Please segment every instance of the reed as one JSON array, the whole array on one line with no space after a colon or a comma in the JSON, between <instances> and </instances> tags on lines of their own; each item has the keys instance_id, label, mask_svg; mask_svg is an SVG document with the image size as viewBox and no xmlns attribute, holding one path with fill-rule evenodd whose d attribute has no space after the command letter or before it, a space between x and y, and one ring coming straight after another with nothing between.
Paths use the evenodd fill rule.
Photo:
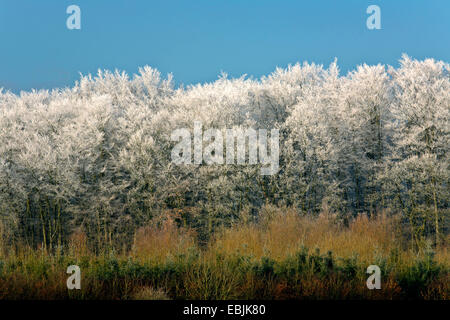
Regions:
<instances>
[{"instance_id":1,"label":"reed","mask_svg":"<svg viewBox=\"0 0 450 320\"><path fill-rule=\"evenodd\" d=\"M0 255L0 299L225 299L449 299L449 256L445 243L436 249L429 246L417 252L407 246L409 242L398 230L400 221L384 212L370 218L365 215L358 216L345 224L336 216L325 212L316 217L305 216L292 209L265 207L257 222L241 222L216 232L207 246L199 246L195 232L177 225L174 220L168 218L140 229L135 233L133 247L128 251L109 250L101 253L95 253L89 249L87 237L80 231L73 233L65 247L51 251L44 248L34 249L29 247L5 248ZM68 290L66 286L66 267L72 264L79 265L82 271L82 290ZM367 278L366 267L372 264L380 266L382 273L382 290L368 290L365 283Z\"/></svg>"}]
</instances>

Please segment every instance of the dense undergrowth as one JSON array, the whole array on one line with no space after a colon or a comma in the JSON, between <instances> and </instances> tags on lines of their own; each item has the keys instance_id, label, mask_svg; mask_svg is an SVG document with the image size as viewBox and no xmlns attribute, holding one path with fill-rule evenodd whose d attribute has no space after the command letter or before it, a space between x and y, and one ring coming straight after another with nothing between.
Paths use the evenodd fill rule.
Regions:
<instances>
[{"instance_id":1,"label":"dense undergrowth","mask_svg":"<svg viewBox=\"0 0 450 320\"><path fill-rule=\"evenodd\" d=\"M22 247L10 248L3 247L0 259L0 299L449 299L449 259L446 244L433 249L430 244L418 251L408 247L410 243L404 236L399 236L399 218L382 213L372 218L362 215L345 224L334 215L324 213L315 218L299 215L295 210L265 206L258 222L240 223L217 232L207 245L199 245L194 231L180 227L169 215L164 221L140 229L135 235L132 249L125 251L112 248L105 249L102 254L95 254L89 249L86 236L82 233L73 234L67 246L52 251ZM72 263L81 267L81 290L68 290L66 286L67 275L66 270ZM377 264L382 270L380 290L370 290L366 288L367 266Z\"/></svg>"}]
</instances>

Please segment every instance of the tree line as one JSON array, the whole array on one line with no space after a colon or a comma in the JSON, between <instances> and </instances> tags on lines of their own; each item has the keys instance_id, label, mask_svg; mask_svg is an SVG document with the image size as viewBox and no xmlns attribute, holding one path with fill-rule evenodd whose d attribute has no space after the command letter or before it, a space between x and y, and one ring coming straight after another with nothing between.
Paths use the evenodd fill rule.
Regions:
<instances>
[{"instance_id":1,"label":"tree line","mask_svg":"<svg viewBox=\"0 0 450 320\"><path fill-rule=\"evenodd\" d=\"M157 70L145 66L132 78L123 72L99 71L96 76L84 76L71 88L22 92L18 95L0 89L0 234L5 242L53 248L63 245L71 233L80 230L86 233L94 247L130 243L137 227L171 216L180 225L196 229L204 242L218 226L228 226L247 220L257 220L260 208L266 204L296 208L300 214L314 215L324 210L336 213L345 221L359 214L374 215L384 210L401 214L405 228L413 245L419 248L428 237L438 244L448 235L449 161L450 64L432 59L420 61L404 55L398 67L361 65L346 75L340 75L336 61L326 67L305 63L277 69L269 75L258 79L243 77L230 80L224 73L216 82L175 87L171 74L165 80ZM271 176L260 176L260 165L174 165L171 160L171 152L175 144L170 137L173 130L192 127L193 121L200 121L204 128L279 129L279 172Z\"/></svg>"}]
</instances>

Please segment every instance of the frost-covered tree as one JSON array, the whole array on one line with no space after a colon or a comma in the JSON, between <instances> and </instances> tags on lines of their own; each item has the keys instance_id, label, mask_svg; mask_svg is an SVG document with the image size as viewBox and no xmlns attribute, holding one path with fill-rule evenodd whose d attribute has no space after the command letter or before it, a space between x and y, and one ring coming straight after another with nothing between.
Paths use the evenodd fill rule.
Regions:
<instances>
[{"instance_id":1,"label":"frost-covered tree","mask_svg":"<svg viewBox=\"0 0 450 320\"><path fill-rule=\"evenodd\" d=\"M448 213L449 185L449 167L448 154L450 142L449 138L450 94L450 67L448 63L441 62L430 59L419 61L403 56L400 69L391 69L393 94L392 101L392 111L395 121L391 122L394 135L394 145L390 168L385 175L386 181L391 187L389 195L394 195L401 208L408 217L412 228L416 228L415 234L419 237L425 230L428 222L433 221L437 244L440 239L440 223Z\"/></svg>"},{"instance_id":2,"label":"frost-covered tree","mask_svg":"<svg viewBox=\"0 0 450 320\"><path fill-rule=\"evenodd\" d=\"M243 78L231 79L224 74L215 82L175 88L170 75L164 80L157 70L145 66L133 78L122 72L101 71L95 76L82 76L73 88L24 92L18 95L0 90L0 219L6 240L53 247L60 246L74 229L83 228L94 247L122 243L129 244L135 228L168 214L173 215L179 224L196 228L204 241L219 226L257 219L261 207L266 204L293 206L306 214L315 214L324 208L338 212L343 218L361 212L375 213L386 208L402 212L414 243L419 245L424 236L434 234L438 243L447 230L449 187L448 139L450 95L449 64L431 59L417 61L404 56L398 69L363 65L341 77L336 61L328 67L305 63L278 69L261 79ZM216 129L225 137L226 129L278 129L280 133L279 171L270 177L260 175L261 165L217 164L175 164L170 160L175 143L171 137L175 130L186 127L192 134L194 122L202 122L203 130Z\"/></svg>"}]
</instances>

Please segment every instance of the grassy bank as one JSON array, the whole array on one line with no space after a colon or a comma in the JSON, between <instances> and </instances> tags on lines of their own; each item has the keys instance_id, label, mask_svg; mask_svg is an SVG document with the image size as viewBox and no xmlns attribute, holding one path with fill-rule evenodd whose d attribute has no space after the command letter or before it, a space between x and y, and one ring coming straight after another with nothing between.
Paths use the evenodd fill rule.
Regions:
<instances>
[{"instance_id":1,"label":"grassy bank","mask_svg":"<svg viewBox=\"0 0 450 320\"><path fill-rule=\"evenodd\" d=\"M288 209L282 210L266 207L258 222L243 222L217 232L206 246L200 246L194 231L181 228L169 217L160 223L142 228L135 235L132 250L105 249L103 254L93 254L83 233L74 233L68 245L51 253L41 249L2 247L0 259L0 299L449 299L449 254L445 243L436 249L426 244L419 251L410 249L408 237L400 231L400 225L395 217L380 214L372 219L362 215L345 224L328 213L315 218L306 217ZM66 286L67 275L66 270L72 263L81 267L81 290L68 290ZM369 265L378 265L381 269L381 290L368 290L366 286L367 275L366 270Z\"/></svg>"}]
</instances>

